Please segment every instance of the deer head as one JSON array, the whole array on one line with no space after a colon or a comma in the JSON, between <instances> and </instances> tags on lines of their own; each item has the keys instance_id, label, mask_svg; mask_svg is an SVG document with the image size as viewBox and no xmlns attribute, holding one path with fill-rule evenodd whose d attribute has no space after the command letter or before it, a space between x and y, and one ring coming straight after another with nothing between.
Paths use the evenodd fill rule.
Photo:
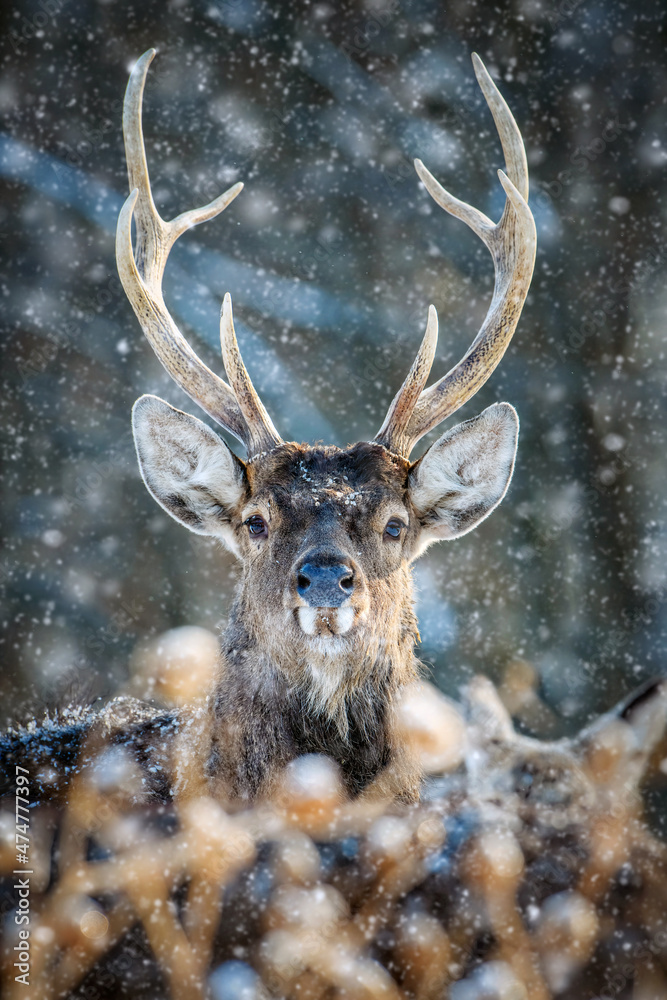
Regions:
<instances>
[{"instance_id":1,"label":"deer head","mask_svg":"<svg viewBox=\"0 0 667 1000\"><path fill-rule=\"evenodd\" d=\"M489 816L497 821L498 815L520 819L531 836L548 831L562 831L576 827L591 831L591 816L598 815L609 825L612 821L621 828L640 812L640 785L649 767L652 755L664 738L667 716L667 685L662 677L648 680L613 708L580 731L576 736L553 741L542 741L516 732L509 713L490 680L479 675L464 690L466 726L466 766L471 796L484 806Z\"/></svg>"},{"instance_id":2,"label":"deer head","mask_svg":"<svg viewBox=\"0 0 667 1000\"><path fill-rule=\"evenodd\" d=\"M124 289L148 340L169 374L208 415L245 445L248 457L243 462L207 425L152 395L141 396L133 408L133 427L140 468L148 490L166 512L194 532L219 538L243 563L244 571L236 612L235 654L251 645L268 651L290 671L306 670L316 699L329 704L342 684L358 682L376 666L380 649L396 669L412 648L417 630L411 604L410 565L433 541L455 538L473 529L502 501L513 471L519 420L511 404L498 403L446 432L415 462L409 456L420 438L463 405L487 380L508 347L528 291L535 257L535 225L527 204L528 180L525 154L518 126L478 56L473 56L476 75L497 126L507 167L498 173L507 201L499 224L447 193L418 159L415 163L419 177L438 205L467 223L491 251L495 270L494 295L483 325L461 362L427 389L439 324L432 305L421 347L374 440L343 448L283 442L254 388L236 343L230 295L225 295L221 315L221 349L228 383L206 367L186 342L166 308L160 285L172 243L187 229L222 212L243 188L239 182L208 205L166 222L158 214L151 195L141 124L142 93L153 49L140 58L131 75L125 99L123 123L131 193L119 216L117 232L117 263ZM330 670L332 656L347 670ZM134 218L137 236L133 251L131 227Z\"/></svg>"}]
</instances>

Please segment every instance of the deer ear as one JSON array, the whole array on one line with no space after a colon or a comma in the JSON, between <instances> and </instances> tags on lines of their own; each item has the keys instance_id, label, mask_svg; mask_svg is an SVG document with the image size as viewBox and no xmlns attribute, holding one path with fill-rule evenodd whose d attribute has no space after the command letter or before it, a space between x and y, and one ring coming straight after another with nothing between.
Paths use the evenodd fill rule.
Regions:
<instances>
[{"instance_id":1,"label":"deer ear","mask_svg":"<svg viewBox=\"0 0 667 1000\"><path fill-rule=\"evenodd\" d=\"M465 756L466 768L471 782L476 784L485 782L491 774L493 769L500 767L501 771L507 771L506 763L509 751L519 742L509 713L503 703L494 684L486 677L478 675L462 690L465 725Z\"/></svg>"},{"instance_id":2,"label":"deer ear","mask_svg":"<svg viewBox=\"0 0 667 1000\"><path fill-rule=\"evenodd\" d=\"M655 678L642 685L613 709L595 721L580 734L576 741L576 748L585 765L595 774L598 781L613 781L631 788L636 788L647 769L652 756L664 738L667 727L667 679Z\"/></svg>"},{"instance_id":3,"label":"deer ear","mask_svg":"<svg viewBox=\"0 0 667 1000\"><path fill-rule=\"evenodd\" d=\"M516 735L510 714L502 701L494 684L486 676L476 675L463 691L463 696L466 719L469 727L479 729L480 739L488 742L492 741L507 743L513 743L516 739Z\"/></svg>"},{"instance_id":4,"label":"deer ear","mask_svg":"<svg viewBox=\"0 0 667 1000\"><path fill-rule=\"evenodd\" d=\"M512 475L516 451L519 422L515 409L509 403L497 403L487 408L478 416L456 426L444 434L413 467L410 476L410 497L422 526L418 555L433 541L455 538L473 529L499 504L506 492Z\"/></svg>"},{"instance_id":5,"label":"deer ear","mask_svg":"<svg viewBox=\"0 0 667 1000\"><path fill-rule=\"evenodd\" d=\"M196 533L218 537L238 556L239 552L233 529L233 518L239 511L247 491L244 465L218 436L201 421L177 409L155 396L145 394L136 401L132 413L133 432L140 470L148 491L167 513Z\"/></svg>"}]
</instances>

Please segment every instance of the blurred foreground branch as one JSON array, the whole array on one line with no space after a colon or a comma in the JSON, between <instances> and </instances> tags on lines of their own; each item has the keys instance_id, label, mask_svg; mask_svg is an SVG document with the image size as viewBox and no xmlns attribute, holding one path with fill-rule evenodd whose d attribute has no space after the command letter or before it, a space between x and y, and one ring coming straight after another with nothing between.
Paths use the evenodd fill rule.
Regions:
<instances>
[{"instance_id":1,"label":"blurred foreground branch","mask_svg":"<svg viewBox=\"0 0 667 1000\"><path fill-rule=\"evenodd\" d=\"M421 804L414 807L344 795L335 764L321 756L302 757L288 767L274 799L239 812L205 796L183 793L174 801L145 803L140 762L97 732L86 743L63 810L45 804L29 812L28 849L18 855L14 811L1 813L4 934L2 997L48 1000L65 997L269 998L450 998L454 1000L625 997L657 1000L667 995L667 850L643 822L639 784L662 755L667 703L664 682L648 684L571 740L544 742L517 734L494 686L477 677L458 706L424 683L406 692L400 710L401 735L417 746L428 775ZM147 688L167 702L183 702L189 674L200 688L216 652L203 630L178 630L135 656L134 691ZM22 858L29 873L29 924L16 922L24 910L17 894ZM525 686L527 670L511 666L502 690L509 703L515 683ZM155 677L156 653L166 665L166 680ZM179 642L187 642L192 658L184 657Z\"/></svg>"}]
</instances>

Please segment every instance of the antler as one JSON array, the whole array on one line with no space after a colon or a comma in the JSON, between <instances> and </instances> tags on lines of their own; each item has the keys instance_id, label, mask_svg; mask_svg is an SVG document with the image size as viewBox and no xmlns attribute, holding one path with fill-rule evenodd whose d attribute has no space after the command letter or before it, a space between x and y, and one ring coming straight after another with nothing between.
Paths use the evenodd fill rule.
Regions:
<instances>
[{"instance_id":1,"label":"antler","mask_svg":"<svg viewBox=\"0 0 667 1000\"><path fill-rule=\"evenodd\" d=\"M126 294L147 338L161 363L184 391L217 422L245 444L250 457L273 448L282 442L255 390L243 363L234 334L230 297L226 294L221 321L221 336L224 363L233 388L208 368L195 353L180 332L165 305L162 293L162 278L169 253L176 239L189 228L214 217L224 210L244 187L239 182L205 206L183 213L169 222L161 218L153 202L146 160L142 126L142 99L148 69L156 50L150 49L138 60L131 74L124 101L123 128L129 181L131 192L119 215L116 236L116 255L119 274ZM131 227L134 216L137 231L136 252L133 251Z\"/></svg>"},{"instance_id":2,"label":"antler","mask_svg":"<svg viewBox=\"0 0 667 1000\"><path fill-rule=\"evenodd\" d=\"M498 175L507 197L503 215L497 225L475 208L455 198L446 191L417 158L415 165L418 175L438 205L467 224L485 244L493 256L495 277L493 298L482 327L462 360L435 384L424 391L433 358L437 336L437 314L431 305L426 334L415 363L390 407L384 422L374 440L393 452L407 458L418 440L464 404L487 380L503 356L517 325L530 284L535 260L536 240L534 220L528 205L528 174L525 152L520 132L511 112L478 56L473 54L472 59L477 79L494 119L503 149L507 173L499 170Z\"/></svg>"}]
</instances>

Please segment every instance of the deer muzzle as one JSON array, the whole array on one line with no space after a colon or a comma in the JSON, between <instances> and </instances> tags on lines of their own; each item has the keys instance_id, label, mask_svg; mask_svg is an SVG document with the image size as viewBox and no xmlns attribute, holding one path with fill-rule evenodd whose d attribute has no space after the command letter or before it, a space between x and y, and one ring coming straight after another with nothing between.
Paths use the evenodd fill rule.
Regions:
<instances>
[{"instance_id":1,"label":"deer muzzle","mask_svg":"<svg viewBox=\"0 0 667 1000\"><path fill-rule=\"evenodd\" d=\"M309 636L344 635L352 626L356 617L355 599L363 588L359 571L353 561L339 551L311 550L296 565L293 573L292 588L296 598L296 615L301 629Z\"/></svg>"},{"instance_id":2,"label":"deer muzzle","mask_svg":"<svg viewBox=\"0 0 667 1000\"><path fill-rule=\"evenodd\" d=\"M302 564L297 571L296 578L296 591L308 606L319 608L338 608L352 595L355 583L355 573L353 568L345 562L338 562L331 564L327 562L309 561Z\"/></svg>"}]
</instances>

